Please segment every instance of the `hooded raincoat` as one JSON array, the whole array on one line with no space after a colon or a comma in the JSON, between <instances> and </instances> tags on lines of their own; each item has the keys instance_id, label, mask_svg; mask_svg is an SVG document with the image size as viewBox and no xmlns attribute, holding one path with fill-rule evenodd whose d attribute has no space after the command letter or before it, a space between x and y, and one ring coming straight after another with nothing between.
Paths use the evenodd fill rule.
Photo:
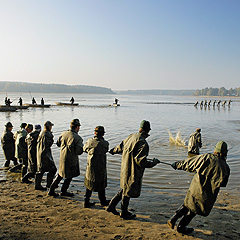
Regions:
<instances>
[{"instance_id":1,"label":"hooded raincoat","mask_svg":"<svg viewBox=\"0 0 240 240\"><path fill-rule=\"evenodd\" d=\"M29 165L28 165L30 173L31 172L36 172L37 164L37 142L40 132L38 131L34 131L30 133L29 133L26 138L25 140L27 144L28 148L28 161Z\"/></svg>"},{"instance_id":2,"label":"hooded raincoat","mask_svg":"<svg viewBox=\"0 0 240 240\"><path fill-rule=\"evenodd\" d=\"M78 155L81 155L83 152L83 142L82 138L78 135L77 131L73 130L70 129L70 130L63 132L59 138L57 142L57 146L61 148L60 152L59 171L59 175L64 178L71 178L79 176L80 174L79 162Z\"/></svg>"},{"instance_id":3,"label":"hooded raincoat","mask_svg":"<svg viewBox=\"0 0 240 240\"><path fill-rule=\"evenodd\" d=\"M208 216L216 200L220 187L226 187L230 173L229 167L225 159L221 159L218 154L211 154L209 153L189 158L185 160L176 163L177 169L195 173L183 204L189 209L196 214L204 216Z\"/></svg>"},{"instance_id":4,"label":"hooded raincoat","mask_svg":"<svg viewBox=\"0 0 240 240\"><path fill-rule=\"evenodd\" d=\"M202 147L201 134L200 132L195 132L191 134L188 145L188 152L191 153L195 154L199 154L199 148L201 148Z\"/></svg>"},{"instance_id":5,"label":"hooded raincoat","mask_svg":"<svg viewBox=\"0 0 240 240\"><path fill-rule=\"evenodd\" d=\"M87 165L84 184L85 185L87 189L98 192L104 190L107 186L107 178L106 157L106 152L107 154L109 148L109 144L103 137L95 136L94 138L88 139L83 148L84 152L88 153L87 161Z\"/></svg>"},{"instance_id":6,"label":"hooded raincoat","mask_svg":"<svg viewBox=\"0 0 240 240\"><path fill-rule=\"evenodd\" d=\"M8 160L13 160L15 159L14 155L15 157L15 141L13 137L13 133L10 131L6 129L3 133L1 138L1 142L4 155L5 159Z\"/></svg>"},{"instance_id":7,"label":"hooded raincoat","mask_svg":"<svg viewBox=\"0 0 240 240\"><path fill-rule=\"evenodd\" d=\"M28 158L27 147L27 143L25 141L26 137L28 133L25 129L21 129L23 130L19 131L16 139L15 146L15 157L19 159L21 158L26 159Z\"/></svg>"},{"instance_id":8,"label":"hooded raincoat","mask_svg":"<svg viewBox=\"0 0 240 240\"><path fill-rule=\"evenodd\" d=\"M114 148L113 153L122 153L121 173L120 180L120 186L123 190L123 195L129 197L134 198L138 198L141 192L142 180L145 168L150 168L156 165L153 161L148 161L147 158L149 151L149 146L146 140L146 138L149 136L144 133L135 133L130 135L117 146Z\"/></svg>"},{"instance_id":9,"label":"hooded raincoat","mask_svg":"<svg viewBox=\"0 0 240 240\"><path fill-rule=\"evenodd\" d=\"M51 147L54 141L53 138L53 134L49 131L43 130L40 134L38 138L37 145L37 171L42 173L45 172L54 171L56 172L57 170L52 156Z\"/></svg>"}]
</instances>

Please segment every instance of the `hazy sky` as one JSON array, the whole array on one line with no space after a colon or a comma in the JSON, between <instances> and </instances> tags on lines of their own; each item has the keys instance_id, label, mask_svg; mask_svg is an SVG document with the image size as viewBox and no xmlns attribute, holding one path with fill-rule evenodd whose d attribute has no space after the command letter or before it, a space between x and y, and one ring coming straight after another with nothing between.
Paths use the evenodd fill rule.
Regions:
<instances>
[{"instance_id":1,"label":"hazy sky","mask_svg":"<svg viewBox=\"0 0 240 240\"><path fill-rule=\"evenodd\" d=\"M78 84L108 87L114 90L137 89L192 89L208 87L240 87L240 0L94 0L0 0L0 80L49 83Z\"/></svg>"}]
</instances>

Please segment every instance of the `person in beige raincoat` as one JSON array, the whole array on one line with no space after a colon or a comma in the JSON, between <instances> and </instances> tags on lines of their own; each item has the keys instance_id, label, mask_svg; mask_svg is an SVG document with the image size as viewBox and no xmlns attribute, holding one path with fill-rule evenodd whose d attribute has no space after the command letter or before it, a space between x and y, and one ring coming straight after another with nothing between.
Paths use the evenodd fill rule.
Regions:
<instances>
[{"instance_id":1,"label":"person in beige raincoat","mask_svg":"<svg viewBox=\"0 0 240 240\"><path fill-rule=\"evenodd\" d=\"M124 219L132 219L137 216L128 211L128 207L130 198L137 198L140 196L142 184L142 180L145 168L151 168L161 162L157 159L149 160L147 158L149 151L149 146L146 139L149 135L148 134L151 129L149 121L143 120L140 125L139 132L130 135L117 146L109 151L112 154L122 154L121 172L120 181L120 185L121 189L112 199L107 209L108 212L111 212L116 215L119 215L115 208L119 201L121 201L121 211L122 209L121 217Z\"/></svg>"},{"instance_id":2,"label":"person in beige raincoat","mask_svg":"<svg viewBox=\"0 0 240 240\"><path fill-rule=\"evenodd\" d=\"M62 179L65 178L64 182L61 189L61 196L67 196L71 197L75 194L67 191L69 187L71 181L73 177L76 177L80 175L80 172L78 155L81 155L83 152L83 140L78 134L81 125L79 119L73 119L70 124L70 128L68 131L64 131L60 136L57 141L57 146L61 148L60 152L59 171L58 175L53 182L50 188L49 195L52 196L58 196L55 190Z\"/></svg>"},{"instance_id":3,"label":"person in beige raincoat","mask_svg":"<svg viewBox=\"0 0 240 240\"><path fill-rule=\"evenodd\" d=\"M84 207L87 208L92 206L95 204L90 202L90 198L92 194L92 191L97 192L100 202L102 206L108 206L109 202L106 198L105 193L105 189L107 186L107 175L106 158L106 154L109 148L109 143L103 138L105 131L104 126L97 126L94 131L95 131L95 137L88 139L83 148L84 152L88 152L87 165L84 184L86 188L86 191L84 201Z\"/></svg>"},{"instance_id":4,"label":"person in beige raincoat","mask_svg":"<svg viewBox=\"0 0 240 240\"><path fill-rule=\"evenodd\" d=\"M185 198L184 203L176 212L175 214L168 222L169 227L173 229L177 220L182 217L177 227L177 231L186 234L190 233L195 229L191 228L187 228L187 226L196 214L204 216L208 216L216 200L220 187L226 187L230 173L230 169L227 163L226 164L227 152L228 152L226 143L222 141L219 141L216 146L213 154L204 154L189 158L185 160L173 163L172 166L174 169L183 170L190 172L196 172L193 178L189 189Z\"/></svg>"},{"instance_id":5,"label":"person in beige raincoat","mask_svg":"<svg viewBox=\"0 0 240 240\"><path fill-rule=\"evenodd\" d=\"M54 142L53 135L51 131L54 124L47 120L44 124L44 129L40 134L38 138L37 145L37 172L35 176L35 189L38 190L44 190L46 191L50 186L57 171L57 169L54 161L52 156L51 147ZM41 185L42 177L45 172L49 172L47 174L47 183L46 188Z\"/></svg>"},{"instance_id":6,"label":"person in beige raincoat","mask_svg":"<svg viewBox=\"0 0 240 240\"><path fill-rule=\"evenodd\" d=\"M202 146L201 133L201 129L199 128L197 128L195 132L191 134L188 145L188 152L191 157L193 154L197 155L199 154L199 150Z\"/></svg>"}]
</instances>

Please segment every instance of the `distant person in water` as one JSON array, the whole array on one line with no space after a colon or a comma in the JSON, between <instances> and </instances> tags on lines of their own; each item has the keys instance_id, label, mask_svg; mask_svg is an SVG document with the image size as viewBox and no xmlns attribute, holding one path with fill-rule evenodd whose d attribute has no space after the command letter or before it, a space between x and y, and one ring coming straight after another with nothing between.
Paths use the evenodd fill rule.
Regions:
<instances>
[{"instance_id":1,"label":"distant person in water","mask_svg":"<svg viewBox=\"0 0 240 240\"><path fill-rule=\"evenodd\" d=\"M18 102L21 107L23 103L23 102L21 97L20 97Z\"/></svg>"},{"instance_id":2,"label":"distant person in water","mask_svg":"<svg viewBox=\"0 0 240 240\"><path fill-rule=\"evenodd\" d=\"M32 99L32 103L33 105L36 104L36 101L34 97Z\"/></svg>"},{"instance_id":3,"label":"distant person in water","mask_svg":"<svg viewBox=\"0 0 240 240\"><path fill-rule=\"evenodd\" d=\"M201 129L199 128L197 128L195 132L191 134L188 145L188 153L190 154L194 154L198 155L199 153L199 148L203 147L202 146L201 133Z\"/></svg>"},{"instance_id":4,"label":"distant person in water","mask_svg":"<svg viewBox=\"0 0 240 240\"><path fill-rule=\"evenodd\" d=\"M41 101L41 105L44 105L44 99L42 97Z\"/></svg>"},{"instance_id":5,"label":"distant person in water","mask_svg":"<svg viewBox=\"0 0 240 240\"><path fill-rule=\"evenodd\" d=\"M74 100L73 96L70 100L71 104L73 105L75 100Z\"/></svg>"}]
</instances>

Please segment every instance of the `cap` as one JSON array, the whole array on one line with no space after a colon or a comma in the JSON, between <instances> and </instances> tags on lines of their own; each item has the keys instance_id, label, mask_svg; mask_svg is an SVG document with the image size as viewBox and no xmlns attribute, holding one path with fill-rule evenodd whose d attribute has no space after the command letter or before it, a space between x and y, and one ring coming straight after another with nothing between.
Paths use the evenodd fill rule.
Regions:
<instances>
[{"instance_id":1,"label":"cap","mask_svg":"<svg viewBox=\"0 0 240 240\"><path fill-rule=\"evenodd\" d=\"M198 128L197 127L196 132L201 132L201 130L202 129Z\"/></svg>"},{"instance_id":2,"label":"cap","mask_svg":"<svg viewBox=\"0 0 240 240\"><path fill-rule=\"evenodd\" d=\"M35 125L35 130L41 130L41 125Z\"/></svg>"},{"instance_id":3,"label":"cap","mask_svg":"<svg viewBox=\"0 0 240 240\"><path fill-rule=\"evenodd\" d=\"M72 125L77 126L81 126L79 119L74 119L69 123Z\"/></svg>"},{"instance_id":4,"label":"cap","mask_svg":"<svg viewBox=\"0 0 240 240\"><path fill-rule=\"evenodd\" d=\"M228 151L227 147L227 143L223 141L221 141L217 143L214 149L216 152L223 153L227 153Z\"/></svg>"},{"instance_id":5,"label":"cap","mask_svg":"<svg viewBox=\"0 0 240 240\"><path fill-rule=\"evenodd\" d=\"M27 125L27 123L21 123L20 128L25 128Z\"/></svg>"},{"instance_id":6,"label":"cap","mask_svg":"<svg viewBox=\"0 0 240 240\"><path fill-rule=\"evenodd\" d=\"M98 132L106 133L105 132L105 130L103 126L96 126L95 130L93 131Z\"/></svg>"},{"instance_id":7,"label":"cap","mask_svg":"<svg viewBox=\"0 0 240 240\"><path fill-rule=\"evenodd\" d=\"M140 128L144 130L149 131L151 130L150 126L150 122L145 120L143 120L140 125Z\"/></svg>"},{"instance_id":8,"label":"cap","mask_svg":"<svg viewBox=\"0 0 240 240\"><path fill-rule=\"evenodd\" d=\"M46 121L44 124L44 126L53 126L54 124L50 121Z\"/></svg>"},{"instance_id":9,"label":"cap","mask_svg":"<svg viewBox=\"0 0 240 240\"><path fill-rule=\"evenodd\" d=\"M7 122L5 126L6 127L13 127L12 123L11 122Z\"/></svg>"}]
</instances>

